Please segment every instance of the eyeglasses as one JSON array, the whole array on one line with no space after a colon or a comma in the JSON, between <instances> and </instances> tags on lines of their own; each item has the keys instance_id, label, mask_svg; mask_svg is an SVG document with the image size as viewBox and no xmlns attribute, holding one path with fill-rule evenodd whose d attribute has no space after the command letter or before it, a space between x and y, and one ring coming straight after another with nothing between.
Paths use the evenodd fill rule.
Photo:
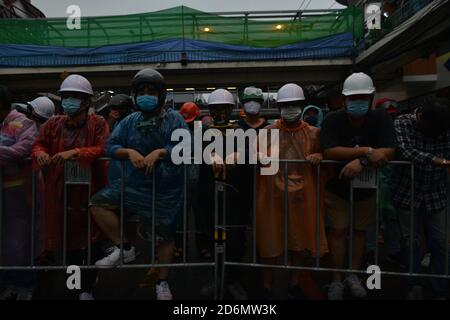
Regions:
<instances>
[{"instance_id":1,"label":"eyeglasses","mask_svg":"<svg viewBox=\"0 0 450 320\"><path fill-rule=\"evenodd\" d=\"M245 88L244 93L244 95L257 95L259 96L263 94L262 89L257 88L253 87L247 87L249 88Z\"/></svg>"}]
</instances>

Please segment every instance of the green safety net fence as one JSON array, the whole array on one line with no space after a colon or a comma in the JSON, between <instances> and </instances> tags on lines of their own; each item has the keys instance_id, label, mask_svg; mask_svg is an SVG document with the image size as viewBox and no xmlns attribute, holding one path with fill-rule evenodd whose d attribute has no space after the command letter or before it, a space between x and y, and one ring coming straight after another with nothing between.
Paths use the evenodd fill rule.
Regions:
<instances>
[{"instance_id":1,"label":"green safety net fence","mask_svg":"<svg viewBox=\"0 0 450 320\"><path fill-rule=\"evenodd\" d=\"M292 15L288 18L284 17L269 17L263 16L253 17L245 14L225 16L207 13L183 6L149 13L119 16L81 18L81 29L70 30L67 25L67 18L31 19L0 19L0 44L20 44L74 47L97 47L101 46L175 39L186 39L212 41L227 44L270 48L288 44L317 39L337 34L349 32L354 34L355 38L360 38L363 34L363 12L355 7L350 7L343 10L316 12L303 12L297 16Z\"/></svg>"}]
</instances>

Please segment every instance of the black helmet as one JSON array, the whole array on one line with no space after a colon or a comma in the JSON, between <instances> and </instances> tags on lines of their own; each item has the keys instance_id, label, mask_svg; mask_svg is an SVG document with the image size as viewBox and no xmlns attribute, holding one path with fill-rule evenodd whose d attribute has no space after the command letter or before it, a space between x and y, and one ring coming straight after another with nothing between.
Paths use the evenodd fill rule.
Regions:
<instances>
[{"instance_id":1,"label":"black helmet","mask_svg":"<svg viewBox=\"0 0 450 320\"><path fill-rule=\"evenodd\" d=\"M163 107L165 103L167 94L164 78L159 72L155 70L150 68L146 68L138 72L134 77L132 83L132 96L135 102L136 100L136 95L138 90L141 85L145 84L149 84L153 85L158 92L158 107Z\"/></svg>"},{"instance_id":2,"label":"black helmet","mask_svg":"<svg viewBox=\"0 0 450 320\"><path fill-rule=\"evenodd\" d=\"M108 104L108 106L112 109L132 109L133 105L133 103L131 99L128 95L124 94L118 94L114 96L113 96Z\"/></svg>"}]
</instances>

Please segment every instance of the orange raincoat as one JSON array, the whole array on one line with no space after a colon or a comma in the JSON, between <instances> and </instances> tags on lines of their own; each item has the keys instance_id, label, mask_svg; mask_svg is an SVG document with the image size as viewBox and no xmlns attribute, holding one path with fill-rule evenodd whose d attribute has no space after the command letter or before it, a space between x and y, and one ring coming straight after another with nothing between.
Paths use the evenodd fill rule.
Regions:
<instances>
[{"instance_id":1,"label":"orange raincoat","mask_svg":"<svg viewBox=\"0 0 450 320\"><path fill-rule=\"evenodd\" d=\"M316 196L317 182L316 167L306 163L288 163L288 250L298 252L306 250L315 256L317 252L316 242L317 200ZM264 258L273 258L281 256L284 250L284 219L285 163L280 163L279 171L274 175L258 175L256 191L257 201L257 219L256 223L257 237L257 246L260 256ZM287 127L282 120L278 120L273 124L265 128L268 129L279 129L279 159L305 159L308 155L321 152L319 138L320 129L310 126L304 122L300 122L296 127ZM320 219L320 255L325 254L328 249L324 226L323 201L324 182L321 178ZM268 154L270 155L275 146L271 146L269 137L268 142Z\"/></svg>"}]
</instances>

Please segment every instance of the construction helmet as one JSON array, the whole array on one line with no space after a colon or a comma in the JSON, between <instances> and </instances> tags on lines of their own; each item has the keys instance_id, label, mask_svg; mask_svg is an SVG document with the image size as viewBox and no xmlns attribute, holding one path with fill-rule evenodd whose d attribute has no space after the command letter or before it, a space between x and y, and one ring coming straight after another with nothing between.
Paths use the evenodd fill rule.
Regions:
<instances>
[{"instance_id":1,"label":"construction helmet","mask_svg":"<svg viewBox=\"0 0 450 320\"><path fill-rule=\"evenodd\" d=\"M53 116L54 116L55 112L55 107L53 102L47 97L39 97L34 100L28 103L32 106L32 112L38 117L43 119L41 120L47 120Z\"/></svg>"},{"instance_id":2,"label":"construction helmet","mask_svg":"<svg viewBox=\"0 0 450 320\"><path fill-rule=\"evenodd\" d=\"M228 91L224 89L218 89L214 91L213 91L208 98L208 106L227 104L231 105L235 105L235 103L233 95Z\"/></svg>"},{"instance_id":3,"label":"construction helmet","mask_svg":"<svg viewBox=\"0 0 450 320\"><path fill-rule=\"evenodd\" d=\"M191 102L187 102L182 105L182 106L179 112L183 117L186 123L189 123L195 120L201 114L200 109L195 103Z\"/></svg>"},{"instance_id":4,"label":"construction helmet","mask_svg":"<svg viewBox=\"0 0 450 320\"><path fill-rule=\"evenodd\" d=\"M31 115L32 109L31 111L31 107L29 104L17 103L12 103L11 106L11 110L16 110L16 111L26 115L29 116Z\"/></svg>"},{"instance_id":5,"label":"construction helmet","mask_svg":"<svg viewBox=\"0 0 450 320\"><path fill-rule=\"evenodd\" d=\"M365 94L370 95L375 93L375 88L372 79L367 74L360 72L362 73L354 73L347 78L344 83L343 88L342 95L347 96Z\"/></svg>"},{"instance_id":6,"label":"construction helmet","mask_svg":"<svg viewBox=\"0 0 450 320\"><path fill-rule=\"evenodd\" d=\"M114 96L113 96L109 102L108 105L111 109L125 109L129 110L133 107L133 103L131 99L128 95L124 94L118 94Z\"/></svg>"},{"instance_id":7,"label":"construction helmet","mask_svg":"<svg viewBox=\"0 0 450 320\"><path fill-rule=\"evenodd\" d=\"M62 83L60 88L59 93L68 92L78 92L85 93L89 95L93 96L94 94L91 83L84 77L80 75L71 75L66 78Z\"/></svg>"},{"instance_id":8,"label":"construction helmet","mask_svg":"<svg viewBox=\"0 0 450 320\"><path fill-rule=\"evenodd\" d=\"M247 87L246 89L245 87L242 97L242 103L245 103L249 101L257 101L261 103L261 105L264 101L264 98L262 90L260 88L252 87Z\"/></svg>"},{"instance_id":9,"label":"construction helmet","mask_svg":"<svg viewBox=\"0 0 450 320\"><path fill-rule=\"evenodd\" d=\"M165 105L167 94L166 86L164 78L159 72L151 68L146 68L138 72L134 77L132 81L132 91L131 96L136 104L136 96L138 91L141 86L146 84L153 86L158 93L158 108L162 107Z\"/></svg>"},{"instance_id":10,"label":"construction helmet","mask_svg":"<svg viewBox=\"0 0 450 320\"><path fill-rule=\"evenodd\" d=\"M395 100L387 98L380 98L374 103L375 107L375 109L383 109L387 111L387 113L394 116L398 114L399 110L398 104Z\"/></svg>"},{"instance_id":11,"label":"construction helmet","mask_svg":"<svg viewBox=\"0 0 450 320\"><path fill-rule=\"evenodd\" d=\"M213 119L214 125L219 126L223 126L228 125L231 117L233 107L235 103L233 95L228 91L224 89L217 89L211 93L211 94L208 98L208 105L210 113Z\"/></svg>"},{"instance_id":12,"label":"construction helmet","mask_svg":"<svg viewBox=\"0 0 450 320\"><path fill-rule=\"evenodd\" d=\"M300 101L306 100L305 99L304 93L302 88L296 84L292 83L290 83L285 85L279 89L278 94L277 103L278 103Z\"/></svg>"}]
</instances>

